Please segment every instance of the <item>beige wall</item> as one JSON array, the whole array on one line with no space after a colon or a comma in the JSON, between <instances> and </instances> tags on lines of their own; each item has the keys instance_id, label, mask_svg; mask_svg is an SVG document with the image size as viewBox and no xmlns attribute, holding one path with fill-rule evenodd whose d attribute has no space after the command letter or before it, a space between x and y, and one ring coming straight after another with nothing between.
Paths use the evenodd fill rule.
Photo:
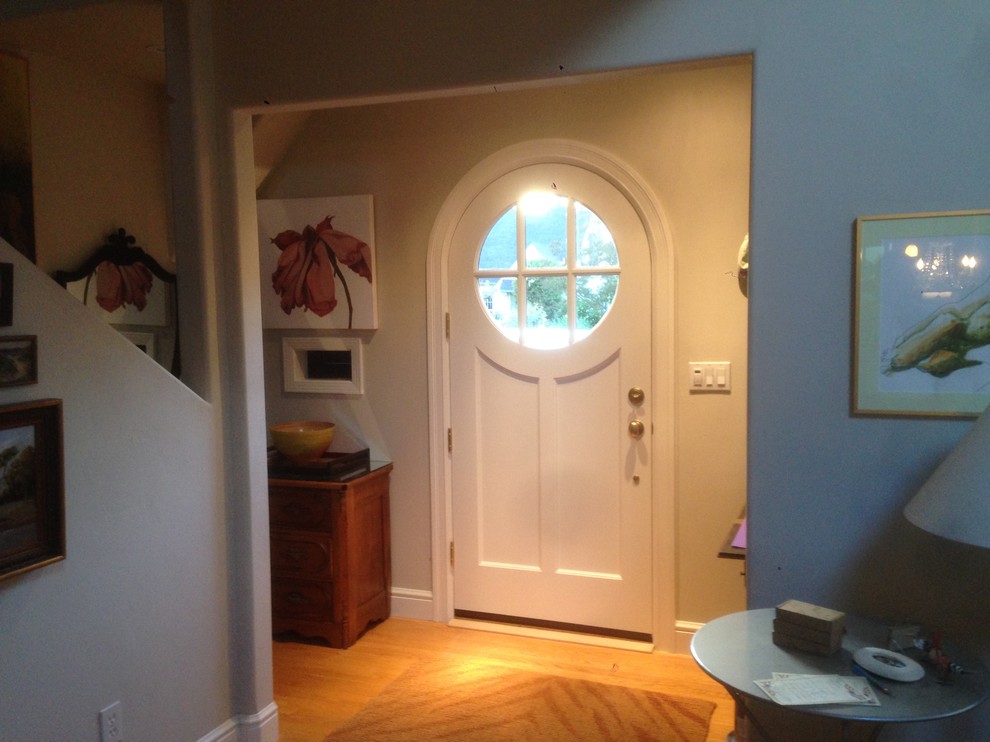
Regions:
<instances>
[{"instance_id":1,"label":"beige wall","mask_svg":"<svg viewBox=\"0 0 990 742\"><path fill-rule=\"evenodd\" d=\"M675 329L676 424L677 570L677 618L697 622L744 607L745 594L738 564L715 558L719 545L745 499L746 305L734 275L737 246L748 229L751 66L739 61L714 67L661 68L589 82L534 89L330 110L316 113L260 189L258 197L271 198L371 193L375 198L381 328L366 337L367 395L354 401L281 393L280 334L267 330L265 342L268 417L275 422L306 413L365 424L367 438L396 462L392 493L394 586L417 590L431 590L426 318L426 258L430 229L445 198L471 167L500 148L522 141L546 137L572 138L605 149L637 171L654 191L669 221L676 266ZM731 360L735 388L731 395L691 396L685 391L688 360Z\"/></svg>"},{"instance_id":2,"label":"beige wall","mask_svg":"<svg viewBox=\"0 0 990 742\"><path fill-rule=\"evenodd\" d=\"M169 247L164 86L137 79L88 69L45 54L5 47L29 59L35 222L37 266L46 273L75 268L121 226L137 238L138 244L169 270L176 269Z\"/></svg>"}]
</instances>

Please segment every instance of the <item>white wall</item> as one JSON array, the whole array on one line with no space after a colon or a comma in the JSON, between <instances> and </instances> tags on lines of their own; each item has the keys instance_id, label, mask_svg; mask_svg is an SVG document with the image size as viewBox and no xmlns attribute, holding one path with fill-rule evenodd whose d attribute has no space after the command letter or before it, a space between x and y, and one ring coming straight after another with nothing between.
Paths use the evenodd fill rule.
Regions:
<instances>
[{"instance_id":1,"label":"white wall","mask_svg":"<svg viewBox=\"0 0 990 742\"><path fill-rule=\"evenodd\" d=\"M214 410L5 243L0 248L0 261L14 263L14 324L1 334L38 336L38 385L0 388L0 405L43 398L63 399L66 542L66 560L0 582L0 738L10 741L96 739L98 711L116 700L122 703L126 739L199 739L230 717L228 577L224 500L219 492Z\"/></svg>"},{"instance_id":2,"label":"white wall","mask_svg":"<svg viewBox=\"0 0 990 742\"><path fill-rule=\"evenodd\" d=\"M266 331L266 406L271 422L314 417L357 422L373 447L385 448L396 467L392 479L393 584L398 588L431 592L427 349L426 280L428 238L443 202L460 179L481 160L505 146L533 139L563 137L603 148L635 169L656 195L668 218L675 264L676 297L657 297L675 305L675 358L661 354L678 379L677 409L657 410L659 415L676 415L677 618L698 622L744 607L744 585L738 563L717 559L717 551L745 500L745 432L746 303L734 275L737 247L748 227L750 65L747 60L734 60L712 67L643 70L627 75L542 88L333 109L314 113L258 196L266 199L370 192L374 195L381 329L364 335L367 373L367 394L357 400L282 392L281 337L292 332ZM686 384L688 360L732 360L737 373L734 395L689 395Z\"/></svg>"},{"instance_id":3,"label":"white wall","mask_svg":"<svg viewBox=\"0 0 990 742\"><path fill-rule=\"evenodd\" d=\"M169 247L165 161L165 92L163 86L94 71L61 60L54 54L29 51L37 250L37 266L3 245L0 260L14 263L14 324L2 334L30 334L38 337L39 384L0 389L0 404L51 397L63 400L67 558L62 562L0 582L0 667L0 739L13 740L96 739L99 709L120 700L127 739L195 739L230 726L235 710L231 639L232 634L227 504L223 484L221 422L218 408L203 401L94 315L44 274L75 267L120 226L137 236L142 247L169 269L174 266Z\"/></svg>"}]
</instances>

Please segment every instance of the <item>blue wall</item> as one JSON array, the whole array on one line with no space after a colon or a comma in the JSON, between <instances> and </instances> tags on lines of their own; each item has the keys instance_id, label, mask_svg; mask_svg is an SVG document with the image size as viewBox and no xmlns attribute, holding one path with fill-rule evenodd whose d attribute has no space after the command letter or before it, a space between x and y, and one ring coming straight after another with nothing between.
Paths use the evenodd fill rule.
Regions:
<instances>
[{"instance_id":1,"label":"blue wall","mask_svg":"<svg viewBox=\"0 0 990 742\"><path fill-rule=\"evenodd\" d=\"M750 607L770 606L791 596L862 613L941 626L953 637L988 652L986 577L990 572L990 553L933 538L908 524L899 513L932 468L971 425L970 421L850 417L853 227L856 216L990 208L990 3L838 3L774 5L777 33L763 35L756 44L753 167L750 345L749 498L751 518ZM990 710L985 708L949 723L898 730L905 739L983 739L990 724Z\"/></svg>"},{"instance_id":2,"label":"blue wall","mask_svg":"<svg viewBox=\"0 0 990 742\"><path fill-rule=\"evenodd\" d=\"M897 611L899 603L917 604L911 593L935 587L921 583L908 556L914 547L939 550L900 518L900 510L935 462L970 425L960 421L852 418L849 414L851 347L852 225L859 215L987 208L990 194L990 6L984 3L934 5L918 3L881 4L838 14L833 3L808 4L798 12L776 12L778 28L789 30L757 44L752 206L750 492L752 517L751 604L764 606L793 595L856 608Z\"/></svg>"}]
</instances>

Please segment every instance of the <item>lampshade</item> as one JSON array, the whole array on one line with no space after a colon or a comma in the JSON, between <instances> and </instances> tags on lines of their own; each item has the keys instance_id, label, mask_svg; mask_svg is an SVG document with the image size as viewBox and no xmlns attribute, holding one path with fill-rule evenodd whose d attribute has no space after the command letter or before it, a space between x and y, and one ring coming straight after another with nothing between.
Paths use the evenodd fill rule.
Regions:
<instances>
[{"instance_id":1,"label":"lampshade","mask_svg":"<svg viewBox=\"0 0 990 742\"><path fill-rule=\"evenodd\" d=\"M990 407L988 407L958 444L938 467L904 509L906 518L922 529L951 540L983 547L990 548Z\"/></svg>"}]
</instances>

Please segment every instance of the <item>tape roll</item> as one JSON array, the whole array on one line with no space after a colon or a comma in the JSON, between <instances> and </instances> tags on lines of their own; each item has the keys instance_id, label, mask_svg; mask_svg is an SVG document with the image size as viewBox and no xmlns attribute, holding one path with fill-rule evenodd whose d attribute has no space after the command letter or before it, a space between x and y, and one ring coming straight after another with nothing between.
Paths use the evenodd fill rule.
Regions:
<instances>
[{"instance_id":1,"label":"tape roll","mask_svg":"<svg viewBox=\"0 0 990 742\"><path fill-rule=\"evenodd\" d=\"M853 658L856 663L869 672L882 677L903 682L911 682L919 680L925 675L924 668L916 661L904 655L880 648L872 647L862 647L854 653Z\"/></svg>"}]
</instances>

